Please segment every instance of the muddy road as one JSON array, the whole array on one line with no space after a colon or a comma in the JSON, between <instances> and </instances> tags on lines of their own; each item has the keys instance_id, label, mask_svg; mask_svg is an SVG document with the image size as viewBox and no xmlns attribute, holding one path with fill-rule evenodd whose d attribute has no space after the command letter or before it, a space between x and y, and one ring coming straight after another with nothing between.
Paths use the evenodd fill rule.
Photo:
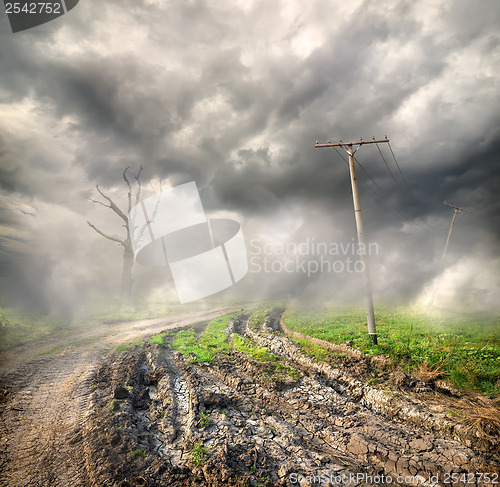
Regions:
<instances>
[{"instance_id":1,"label":"muddy road","mask_svg":"<svg viewBox=\"0 0 500 487\"><path fill-rule=\"evenodd\" d=\"M204 323L220 313L183 317L176 320L152 320L114 325L93 332L59 353L28 359L22 356L1 367L0 486L150 486L393 485L436 485L447 486L498 485L500 466L497 432L480 421L474 429L466 418L452 412L459 398L444 396L425 384L396 392L367 385L366 378L384 365L361 357L347 346L337 362L315 362L283 334L279 314L270 315L261 326L250 326L245 315L236 316L227 327L228 340L235 334L254 346L265 347L273 360L260 360L259 355L233 349L219 355L211 364L193 363L171 348L171 342L116 351L118 343L196 322L200 332ZM478 404L469 410L471 414L482 408Z\"/></svg>"},{"instance_id":2,"label":"muddy road","mask_svg":"<svg viewBox=\"0 0 500 487\"><path fill-rule=\"evenodd\" d=\"M167 318L143 320L103 325L76 332L71 338L57 339L43 345L31 344L20 349L3 353L0 358L0 486L70 486L89 485L82 473L83 458L78 435L87 418L92 390L92 378L109 351L124 342L151 335L165 329L184 326L199 321L207 321L222 314L226 311L192 313L172 319Z\"/></svg>"}]
</instances>

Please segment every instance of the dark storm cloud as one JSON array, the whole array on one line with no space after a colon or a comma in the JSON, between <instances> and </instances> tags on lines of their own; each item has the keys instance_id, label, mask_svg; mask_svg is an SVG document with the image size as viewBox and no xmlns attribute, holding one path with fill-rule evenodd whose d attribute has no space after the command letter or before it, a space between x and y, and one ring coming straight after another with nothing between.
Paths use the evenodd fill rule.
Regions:
<instances>
[{"instance_id":1,"label":"dark storm cloud","mask_svg":"<svg viewBox=\"0 0 500 487\"><path fill-rule=\"evenodd\" d=\"M96 183L121 204L127 204L121 173L129 165L132 178L142 163L144 191L160 186L196 180L207 212L232 211L242 221L247 239L281 229L280 238L299 241L309 238L349 241L355 234L348 168L333 149L314 149L314 140L367 138L388 136L411 190L407 188L385 143L380 147L400 185L395 184L375 146L363 146L356 155L378 186L358 167L365 226L370 240L379 242L384 251L373 263L383 277L377 288L388 294L396 289L406 296L420 292L439 271L437 263L452 216L443 199L474 209L475 213L458 221L449 255L456 259L468 254L491 260L499 243L498 172L499 137L498 102L499 11L496 2L484 2L480 10L470 2L312 2L306 5L292 2L150 2L109 2L97 8L92 2L82 2L66 16L35 29L12 36L3 17L0 27L0 111L0 186L6 198L14 193L22 204L42 203L43 210L35 217L37 231L59 233L68 225L75 229L74 247L51 239L49 255L83 259L79 269L74 270L74 292L82 292L104 261L97 250L89 251L95 261L86 260L85 250L95 236L85 225L85 217L119 235L122 230L111 212L84 200L95 196ZM264 276L284 293L335 285L318 276L311 280L296 276ZM8 215L0 211L2 230L16 227L16 201ZM264 289L253 275L249 282ZM53 259L52 268L63 274Z\"/></svg>"}]
</instances>

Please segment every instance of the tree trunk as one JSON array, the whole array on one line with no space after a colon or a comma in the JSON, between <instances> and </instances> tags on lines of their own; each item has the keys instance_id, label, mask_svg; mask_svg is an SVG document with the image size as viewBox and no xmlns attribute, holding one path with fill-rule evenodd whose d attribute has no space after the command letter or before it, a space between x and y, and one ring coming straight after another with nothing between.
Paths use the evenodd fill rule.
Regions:
<instances>
[{"instance_id":1,"label":"tree trunk","mask_svg":"<svg viewBox=\"0 0 500 487\"><path fill-rule=\"evenodd\" d=\"M128 304L131 300L131 294L133 281L132 276L132 272L134 261L134 255L132 247L130 240L127 240L126 245L124 245L123 264L122 272L121 291L121 300L123 304Z\"/></svg>"}]
</instances>

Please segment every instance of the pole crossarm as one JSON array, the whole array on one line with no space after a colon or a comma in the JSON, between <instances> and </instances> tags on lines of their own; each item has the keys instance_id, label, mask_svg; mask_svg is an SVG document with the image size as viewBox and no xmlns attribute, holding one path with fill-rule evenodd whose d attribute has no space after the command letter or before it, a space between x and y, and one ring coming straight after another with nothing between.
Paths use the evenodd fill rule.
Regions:
<instances>
[{"instance_id":1,"label":"pole crossarm","mask_svg":"<svg viewBox=\"0 0 500 487\"><path fill-rule=\"evenodd\" d=\"M468 213L473 213L473 211L464 209L464 208L458 206L453 204L446 201L445 201L442 203L453 208L457 211L459 212L464 211Z\"/></svg>"},{"instance_id":2,"label":"pole crossarm","mask_svg":"<svg viewBox=\"0 0 500 487\"><path fill-rule=\"evenodd\" d=\"M329 141L325 144L321 144L317 142L316 141L315 148L336 147L343 147L356 146L354 145L360 146L366 144L388 143L389 139L385 138L387 139L379 140L369 140L365 141L361 140L356 142L346 142L340 141L337 143L332 143Z\"/></svg>"}]
</instances>

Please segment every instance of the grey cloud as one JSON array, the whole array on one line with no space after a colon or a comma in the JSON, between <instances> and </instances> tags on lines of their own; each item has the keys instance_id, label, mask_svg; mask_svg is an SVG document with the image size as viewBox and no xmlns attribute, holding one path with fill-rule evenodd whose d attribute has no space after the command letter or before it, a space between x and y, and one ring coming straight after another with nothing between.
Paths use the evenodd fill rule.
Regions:
<instances>
[{"instance_id":1,"label":"grey cloud","mask_svg":"<svg viewBox=\"0 0 500 487\"><path fill-rule=\"evenodd\" d=\"M361 2L356 9L342 2L314 2L303 8L291 3L257 3L246 11L226 2L133 2L129 0L99 6L85 1L60 19L17 36L0 31L0 55L5 68L0 75L0 97L5 107L17 107L31 99L37 122L28 145L18 133L10 133L11 119L0 121L0 186L3 194L20 193L27 202L33 197L52 207L55 218L80 220L82 231L74 236L74 254L67 243L54 242L43 275L78 257L83 263L67 277L74 294L92 294L101 266L115 254L114 270L121 257L109 242L102 241L103 248L85 251L96 236L84 225L87 217L119 233L119 223L87 202L96 183L123 205L126 196L121 174L128 165L132 174L143 163L143 182L175 184L196 180L207 212L228 211L238 214L248 239L291 218L286 238L299 241L309 237L348 241L355 235L348 169L333 149L314 149L314 140L368 138L387 134L412 191L408 193L386 146L380 147L404 191L399 191L374 146L364 146L356 155L385 194L382 198L409 220L405 222L386 207L362 169L358 169L367 236L385 250L373 263L384 277L377 287L380 293L417 296L434 277L452 214L441 203L446 199L474 209L475 213L458 221L450 252L450 263L471 253L487 260L495 255L499 240L497 76L498 36L496 32L500 10L495 2L485 2L480 11L467 1L422 3L408 2ZM276 291L285 295L328 295L329 289L351 288L340 277L251 276L236 289ZM148 281L160 285L152 270L137 269L138 288L147 289ZM1 212L0 225L14 229L16 217ZM16 261L20 275L29 268L27 263ZM301 42L311 42L310 52L300 51ZM472 268L481 259L467 263ZM102 289L112 289L110 281Z\"/></svg>"}]
</instances>

